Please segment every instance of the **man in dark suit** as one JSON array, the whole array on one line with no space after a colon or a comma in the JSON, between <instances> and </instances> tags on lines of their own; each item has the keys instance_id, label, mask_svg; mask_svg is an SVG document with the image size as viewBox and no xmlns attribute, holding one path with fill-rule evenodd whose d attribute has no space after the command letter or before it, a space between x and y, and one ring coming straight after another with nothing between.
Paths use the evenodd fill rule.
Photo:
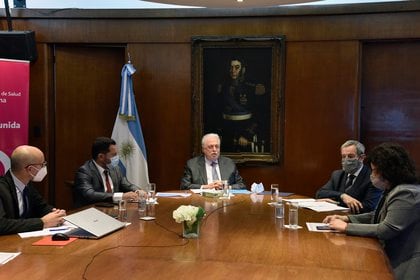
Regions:
<instances>
[{"instance_id":1,"label":"man in dark suit","mask_svg":"<svg viewBox=\"0 0 420 280\"><path fill-rule=\"evenodd\" d=\"M41 230L48 227L54 227L60 225L64 222L63 218L66 214L65 210L56 209L46 203L37 190L32 185L31 181L38 182L42 181L47 174L47 168L44 155L38 148L30 146L19 146L12 152L11 159L11 168L4 176L0 177L0 234L10 234L29 231Z\"/></svg>"},{"instance_id":2,"label":"man in dark suit","mask_svg":"<svg viewBox=\"0 0 420 280\"><path fill-rule=\"evenodd\" d=\"M335 170L332 174L330 179L324 186L320 188L316 194L316 198L328 201L338 202L340 206L349 207L353 213L365 213L374 210L380 198L382 191L376 188L371 184L370 177L370 169L362 163L365 157L365 148L363 144L354 140L347 140L341 147L342 170Z\"/></svg>"},{"instance_id":3,"label":"man in dark suit","mask_svg":"<svg viewBox=\"0 0 420 280\"><path fill-rule=\"evenodd\" d=\"M205 134L202 139L202 149L203 155L188 160L184 172L180 187L182 189L222 189L222 180L227 180L229 185L231 185L233 189L244 189L246 188L242 178L239 173L234 162L229 158L220 156L220 137L216 134Z\"/></svg>"},{"instance_id":4,"label":"man in dark suit","mask_svg":"<svg viewBox=\"0 0 420 280\"><path fill-rule=\"evenodd\" d=\"M118 158L116 142L112 139L105 137L97 137L92 146L92 159L87 161L80 167L76 173L73 188L74 206L78 207L98 202L117 202L120 200L137 200L140 193L140 188L130 183L122 173L118 165L119 158Z\"/></svg>"}]
</instances>

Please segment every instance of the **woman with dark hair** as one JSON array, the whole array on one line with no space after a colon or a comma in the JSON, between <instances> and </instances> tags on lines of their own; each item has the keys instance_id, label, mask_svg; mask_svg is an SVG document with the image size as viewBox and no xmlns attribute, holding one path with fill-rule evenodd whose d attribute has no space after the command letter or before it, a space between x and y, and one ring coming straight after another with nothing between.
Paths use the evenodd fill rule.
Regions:
<instances>
[{"instance_id":1,"label":"woman with dark hair","mask_svg":"<svg viewBox=\"0 0 420 280\"><path fill-rule=\"evenodd\" d=\"M328 216L323 220L333 229L351 235L374 237L378 238L381 242L393 268L396 279L419 279L420 273L420 187L417 183L415 165L404 148L397 144L391 143L383 143L372 150L367 160L371 167L371 181L374 186L385 191L375 211L363 214L343 216L337 215Z\"/></svg>"}]
</instances>

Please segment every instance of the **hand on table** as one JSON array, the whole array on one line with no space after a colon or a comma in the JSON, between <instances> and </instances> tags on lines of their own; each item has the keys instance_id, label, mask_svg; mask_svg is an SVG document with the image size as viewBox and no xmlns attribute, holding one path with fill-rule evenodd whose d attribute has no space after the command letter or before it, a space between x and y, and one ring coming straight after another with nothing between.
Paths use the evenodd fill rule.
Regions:
<instances>
[{"instance_id":1,"label":"hand on table","mask_svg":"<svg viewBox=\"0 0 420 280\"><path fill-rule=\"evenodd\" d=\"M42 217L41 219L44 225L43 227L46 228L59 226L63 224L65 222L64 221L63 217L66 216L66 212L65 210L53 208L51 212Z\"/></svg>"},{"instance_id":2,"label":"hand on table","mask_svg":"<svg viewBox=\"0 0 420 280\"><path fill-rule=\"evenodd\" d=\"M356 199L345 193L343 193L340 197L343 201L350 209L352 213L359 213L360 211L363 207L362 203Z\"/></svg>"}]
</instances>

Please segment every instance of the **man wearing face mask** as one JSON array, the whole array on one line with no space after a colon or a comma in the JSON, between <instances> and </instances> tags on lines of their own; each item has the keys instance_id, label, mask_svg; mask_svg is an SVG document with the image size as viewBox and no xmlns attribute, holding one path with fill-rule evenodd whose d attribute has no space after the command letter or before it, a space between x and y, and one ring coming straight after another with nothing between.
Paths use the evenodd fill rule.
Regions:
<instances>
[{"instance_id":1,"label":"man wearing face mask","mask_svg":"<svg viewBox=\"0 0 420 280\"><path fill-rule=\"evenodd\" d=\"M105 137L97 137L92 146L92 159L85 162L76 172L73 190L74 201L75 207L79 207L99 202L117 202L120 200L137 200L139 195L144 193L135 185L130 183L122 173L118 165L119 161L116 142L112 139Z\"/></svg>"},{"instance_id":2,"label":"man wearing face mask","mask_svg":"<svg viewBox=\"0 0 420 280\"><path fill-rule=\"evenodd\" d=\"M31 182L41 182L47 174L47 165L42 151L35 147L23 145L18 147L12 152L11 159L11 169L2 177L0 177L0 234L11 234L21 232L40 230L49 227L54 227L60 225L64 222L63 218L66 214L65 210L56 209L46 203L37 190L33 187Z\"/></svg>"},{"instance_id":3,"label":"man wearing face mask","mask_svg":"<svg viewBox=\"0 0 420 280\"><path fill-rule=\"evenodd\" d=\"M381 195L382 191L376 188L371 184L370 177L370 169L362 163L365 157L365 148L363 144L354 140L347 140L341 147L342 170L335 170L332 174L330 179L325 185L320 188L316 194L316 198L326 201L337 203L341 206L349 207L352 213L362 213L369 212L375 209Z\"/></svg>"}]
</instances>

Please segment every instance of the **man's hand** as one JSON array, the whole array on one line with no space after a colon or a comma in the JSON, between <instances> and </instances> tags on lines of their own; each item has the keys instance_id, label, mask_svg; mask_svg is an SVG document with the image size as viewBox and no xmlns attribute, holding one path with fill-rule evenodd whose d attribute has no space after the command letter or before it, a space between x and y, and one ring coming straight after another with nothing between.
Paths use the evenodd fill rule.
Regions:
<instances>
[{"instance_id":1,"label":"man's hand","mask_svg":"<svg viewBox=\"0 0 420 280\"><path fill-rule=\"evenodd\" d=\"M64 221L63 217L66 216L66 212L65 210L57 209L54 208L51 212L41 218L42 221L44 225L44 228L54 227L62 225L64 222Z\"/></svg>"},{"instance_id":2,"label":"man's hand","mask_svg":"<svg viewBox=\"0 0 420 280\"><path fill-rule=\"evenodd\" d=\"M130 192L123 193L122 200L138 200L139 196L137 192L130 191Z\"/></svg>"},{"instance_id":3,"label":"man's hand","mask_svg":"<svg viewBox=\"0 0 420 280\"><path fill-rule=\"evenodd\" d=\"M362 203L356 199L345 193L343 193L340 197L345 204L350 208L352 213L359 213L360 211L363 207Z\"/></svg>"},{"instance_id":4,"label":"man's hand","mask_svg":"<svg viewBox=\"0 0 420 280\"><path fill-rule=\"evenodd\" d=\"M223 185L221 181L215 181L207 185L203 185L202 188L205 189L216 189L218 190L223 188Z\"/></svg>"}]
</instances>

